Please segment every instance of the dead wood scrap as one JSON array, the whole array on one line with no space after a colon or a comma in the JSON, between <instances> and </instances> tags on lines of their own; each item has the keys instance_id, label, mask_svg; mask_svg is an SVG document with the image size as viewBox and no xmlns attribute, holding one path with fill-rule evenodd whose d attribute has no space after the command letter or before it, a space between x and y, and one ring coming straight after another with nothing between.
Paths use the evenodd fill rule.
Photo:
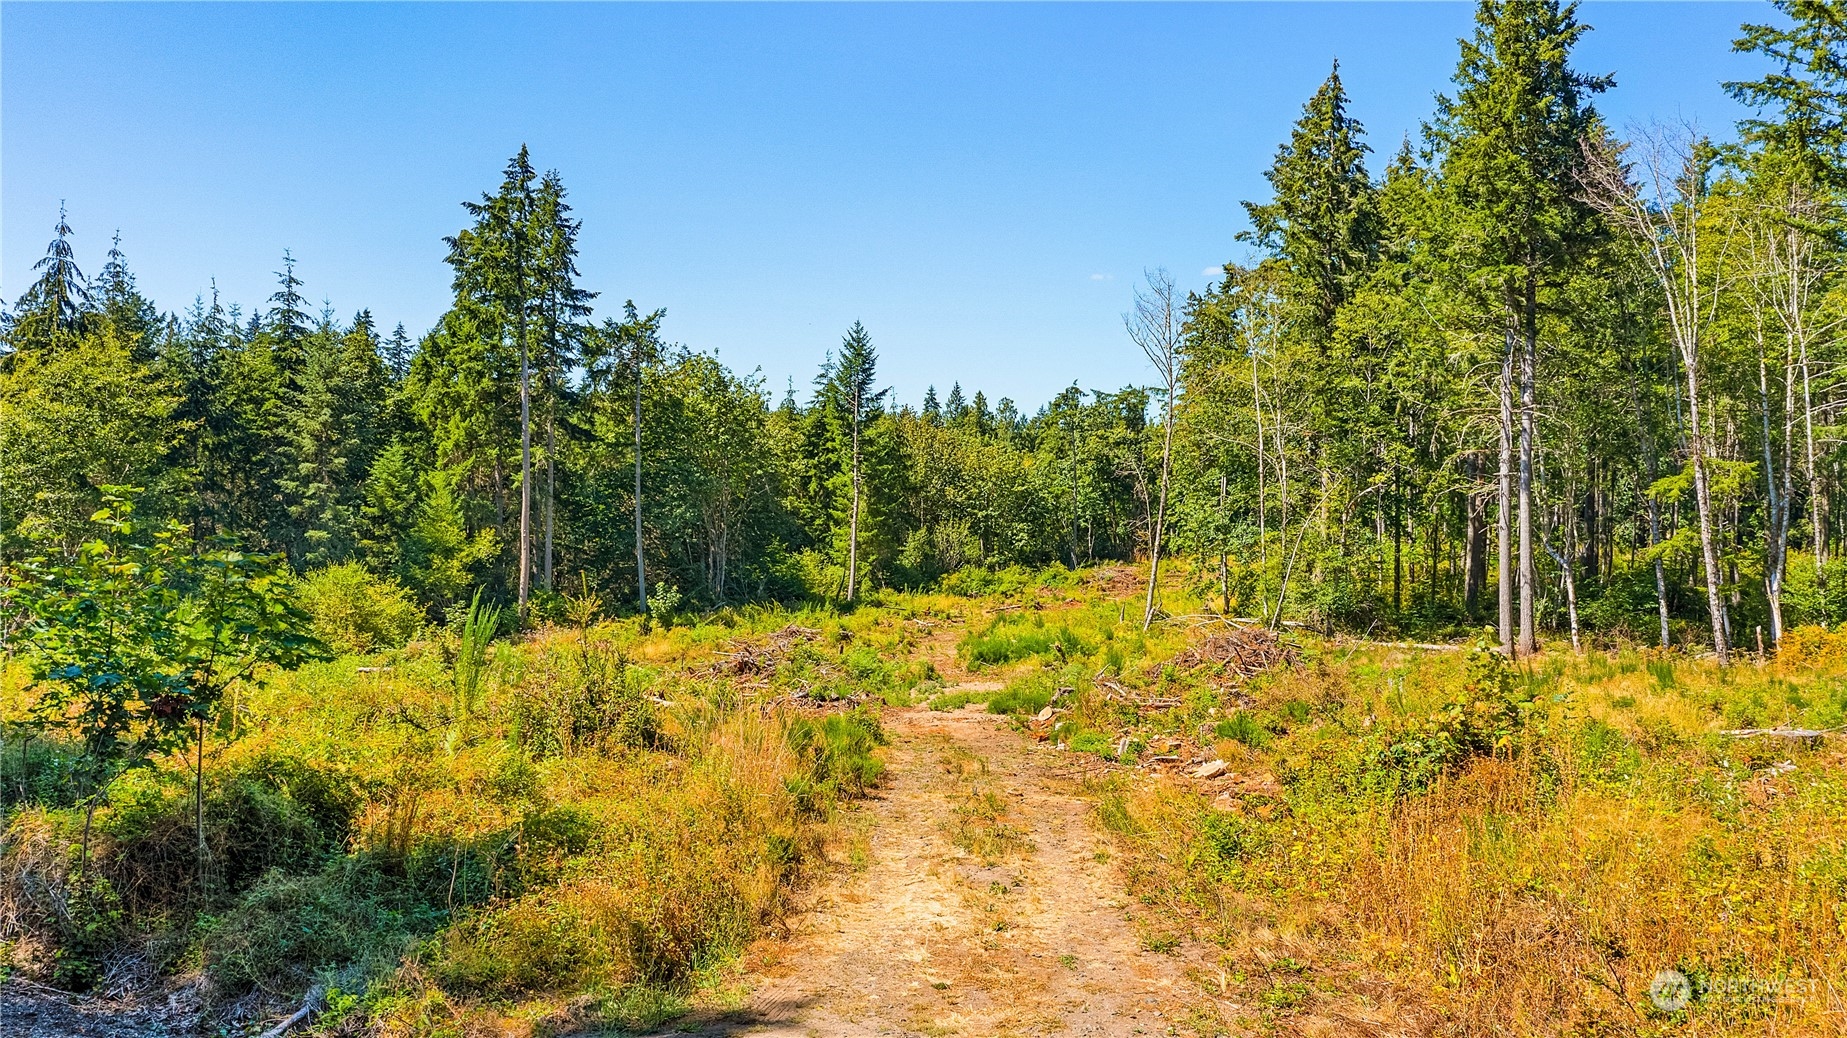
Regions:
<instances>
[{"instance_id":1,"label":"dead wood scrap","mask_svg":"<svg viewBox=\"0 0 1847 1038\"><path fill-rule=\"evenodd\" d=\"M1295 647L1279 639L1275 633L1263 627L1232 627L1210 636L1177 654L1164 665L1181 672L1210 667L1219 676L1240 679L1247 679L1282 665L1292 665L1300 659Z\"/></svg>"},{"instance_id":2,"label":"dead wood scrap","mask_svg":"<svg viewBox=\"0 0 1847 1038\"><path fill-rule=\"evenodd\" d=\"M797 645L819 636L820 630L791 624L779 629L760 642L733 638L727 650L716 652L717 659L704 670L707 677L766 678L773 675Z\"/></svg>"},{"instance_id":3,"label":"dead wood scrap","mask_svg":"<svg viewBox=\"0 0 1847 1038\"><path fill-rule=\"evenodd\" d=\"M1442 643L1428 643L1404 641L1386 641L1362 639L1344 639L1340 641L1347 645L1383 648L1392 648L1439 652L1456 652L1465 650L1470 647L1462 644Z\"/></svg>"},{"instance_id":4,"label":"dead wood scrap","mask_svg":"<svg viewBox=\"0 0 1847 1038\"><path fill-rule=\"evenodd\" d=\"M319 1009L324 999L325 988L319 984L309 990L302 1005L297 1011L274 1027L264 1032L259 1038L282 1038L288 1031L304 1022Z\"/></svg>"},{"instance_id":5,"label":"dead wood scrap","mask_svg":"<svg viewBox=\"0 0 1847 1038\"><path fill-rule=\"evenodd\" d=\"M1141 709L1171 709L1181 705L1180 697L1149 696L1130 691L1115 681L1099 680L1095 683L1103 693L1106 701L1126 704Z\"/></svg>"}]
</instances>

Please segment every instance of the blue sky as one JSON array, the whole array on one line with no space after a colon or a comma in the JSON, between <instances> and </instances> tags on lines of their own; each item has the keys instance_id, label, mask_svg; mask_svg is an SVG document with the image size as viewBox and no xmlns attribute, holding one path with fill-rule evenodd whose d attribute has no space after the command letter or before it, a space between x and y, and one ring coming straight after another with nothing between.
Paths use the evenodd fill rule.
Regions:
<instances>
[{"instance_id":1,"label":"blue sky","mask_svg":"<svg viewBox=\"0 0 1847 1038\"><path fill-rule=\"evenodd\" d=\"M311 298L422 332L450 298L441 238L464 225L460 202L496 185L503 163L524 141L540 167L560 170L583 223L581 270L606 314L627 300L668 310L667 335L763 375L777 394L790 376L801 390L852 320L864 320L882 354L881 375L907 402L954 380L1032 409L1064 385L1109 388L1151 377L1119 321L1144 267L1167 266L1187 288L1206 284L1202 271L1244 256L1242 200L1266 197L1261 172L1336 56L1380 166L1446 87L1474 8L1464 3L1146 5L128 4L4 4L0 21L0 294L22 291L65 199L83 268L95 271L116 229L144 290L166 309L182 309L215 278L224 299L260 307L287 247ZM1724 136L1740 113L1717 84L1757 70L1728 47L1741 20L1770 18L1767 4L1588 3L1577 66L1619 81L1598 105L1613 122L1685 118Z\"/></svg>"}]
</instances>

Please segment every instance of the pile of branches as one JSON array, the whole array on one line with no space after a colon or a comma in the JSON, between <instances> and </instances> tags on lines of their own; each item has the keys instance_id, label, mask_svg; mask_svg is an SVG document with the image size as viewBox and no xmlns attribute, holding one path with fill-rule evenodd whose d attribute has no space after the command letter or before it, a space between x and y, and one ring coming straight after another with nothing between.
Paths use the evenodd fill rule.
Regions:
<instances>
[{"instance_id":1,"label":"pile of branches","mask_svg":"<svg viewBox=\"0 0 1847 1038\"><path fill-rule=\"evenodd\" d=\"M1215 674L1230 679L1247 679L1279 666L1292 665L1299 661L1299 653L1295 647L1283 641L1272 631L1262 626L1232 627L1213 635L1175 655L1167 664L1180 672L1206 667L1213 668Z\"/></svg>"},{"instance_id":2,"label":"pile of branches","mask_svg":"<svg viewBox=\"0 0 1847 1038\"><path fill-rule=\"evenodd\" d=\"M733 638L727 650L716 653L718 659L705 669L706 676L751 679L757 679L757 684L766 681L773 676L797 644L811 640L821 634L818 630L791 624L771 633L763 643Z\"/></svg>"}]
</instances>

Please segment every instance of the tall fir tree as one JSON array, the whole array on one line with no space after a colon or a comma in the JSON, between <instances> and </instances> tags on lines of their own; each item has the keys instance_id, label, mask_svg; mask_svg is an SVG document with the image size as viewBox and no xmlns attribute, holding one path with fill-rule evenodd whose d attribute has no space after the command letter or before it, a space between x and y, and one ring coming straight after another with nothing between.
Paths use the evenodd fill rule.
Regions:
<instances>
[{"instance_id":1,"label":"tall fir tree","mask_svg":"<svg viewBox=\"0 0 1847 1038\"><path fill-rule=\"evenodd\" d=\"M153 337L160 329L161 317L154 305L140 293L121 246L120 231L113 236L105 264L98 277L95 292L99 314L131 348L138 360L151 360L155 347Z\"/></svg>"},{"instance_id":2,"label":"tall fir tree","mask_svg":"<svg viewBox=\"0 0 1847 1038\"><path fill-rule=\"evenodd\" d=\"M70 345L79 333L85 316L92 306L90 285L76 262L71 240L74 234L62 202L54 234L44 256L32 266L38 277L16 303L9 344L13 350L44 349Z\"/></svg>"},{"instance_id":3,"label":"tall fir tree","mask_svg":"<svg viewBox=\"0 0 1847 1038\"><path fill-rule=\"evenodd\" d=\"M850 436L849 472L850 476L847 534L847 571L845 597L849 602L856 598L859 577L861 513L865 497L863 483L865 454L863 444L867 422L877 415L885 390L874 390L877 356L868 333L859 321L855 321L843 339L840 356L833 373L835 397L844 413Z\"/></svg>"},{"instance_id":4,"label":"tall fir tree","mask_svg":"<svg viewBox=\"0 0 1847 1038\"><path fill-rule=\"evenodd\" d=\"M1312 97L1265 175L1274 193L1270 203L1244 203L1254 230L1241 235L1271 251L1294 277L1310 328L1326 336L1340 306L1346 302L1377 255L1378 231L1374 190L1366 170L1362 125L1347 113L1348 99L1336 63L1328 78Z\"/></svg>"},{"instance_id":5,"label":"tall fir tree","mask_svg":"<svg viewBox=\"0 0 1847 1038\"><path fill-rule=\"evenodd\" d=\"M1536 650L1535 601L1537 577L1532 523L1538 353L1541 308L1596 237L1600 225L1581 188L1586 145L1596 138L1598 119L1589 99L1612 85L1610 78L1583 75L1570 67L1570 52L1588 28L1576 19L1576 5L1550 0L1481 0L1473 36L1463 41L1454 96L1438 96L1436 118L1425 131L1438 158L1447 211L1447 243L1460 290L1477 298L1477 308L1502 337L1500 515L1500 626L1503 651L1524 655ZM1517 510L1518 546L1516 555L1510 523Z\"/></svg>"},{"instance_id":6,"label":"tall fir tree","mask_svg":"<svg viewBox=\"0 0 1847 1038\"><path fill-rule=\"evenodd\" d=\"M539 566L540 583L549 591L553 586L555 518L557 503L558 429L570 389L571 374L580 362L591 302L597 295L578 285L577 240L582 223L572 218L561 177L555 170L546 172L536 191L532 216L533 255L539 292L536 341L540 408L544 429L544 497L542 503L542 547Z\"/></svg>"}]
</instances>

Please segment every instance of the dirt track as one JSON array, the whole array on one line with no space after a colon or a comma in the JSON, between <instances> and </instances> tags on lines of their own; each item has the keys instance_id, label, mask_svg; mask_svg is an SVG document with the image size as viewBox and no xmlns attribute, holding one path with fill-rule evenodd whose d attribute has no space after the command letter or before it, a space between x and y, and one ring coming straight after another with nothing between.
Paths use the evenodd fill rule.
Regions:
<instances>
[{"instance_id":1,"label":"dirt track","mask_svg":"<svg viewBox=\"0 0 1847 1038\"><path fill-rule=\"evenodd\" d=\"M748 1002L735 1013L697 1014L662 1034L797 1036L820 1038L877 1035L968 1036L1192 1034L1195 1011L1216 1022L1212 1001L1183 974L1179 957L1146 949L1137 906L1129 904L1070 766L1082 755L1063 754L1024 738L978 707L954 712L888 711L887 779L874 794L851 809L847 829L859 834L854 864L806 895L808 907L781 941L762 941L749 958ZM0 984L0 1009L6 1037L142 1038L192 1032L185 1014L60 997ZM1006 840L978 855L956 846L957 826L973 819ZM967 814L972 803L989 805L980 818Z\"/></svg>"},{"instance_id":2,"label":"dirt track","mask_svg":"<svg viewBox=\"0 0 1847 1038\"><path fill-rule=\"evenodd\" d=\"M1034 744L977 709L950 712L917 709L889 712L888 782L856 811L868 838L863 868L812 894L812 905L750 980L752 995L745 1011L683 1028L707 1035L821 1036L906 1035L1116 1035L1190 1033L1189 1014L1211 1008L1172 955L1149 951L1085 804L1076 794L1069 756ZM972 855L954 844L957 807L990 790L1007 806L1000 820L1024 837L999 854Z\"/></svg>"}]
</instances>

